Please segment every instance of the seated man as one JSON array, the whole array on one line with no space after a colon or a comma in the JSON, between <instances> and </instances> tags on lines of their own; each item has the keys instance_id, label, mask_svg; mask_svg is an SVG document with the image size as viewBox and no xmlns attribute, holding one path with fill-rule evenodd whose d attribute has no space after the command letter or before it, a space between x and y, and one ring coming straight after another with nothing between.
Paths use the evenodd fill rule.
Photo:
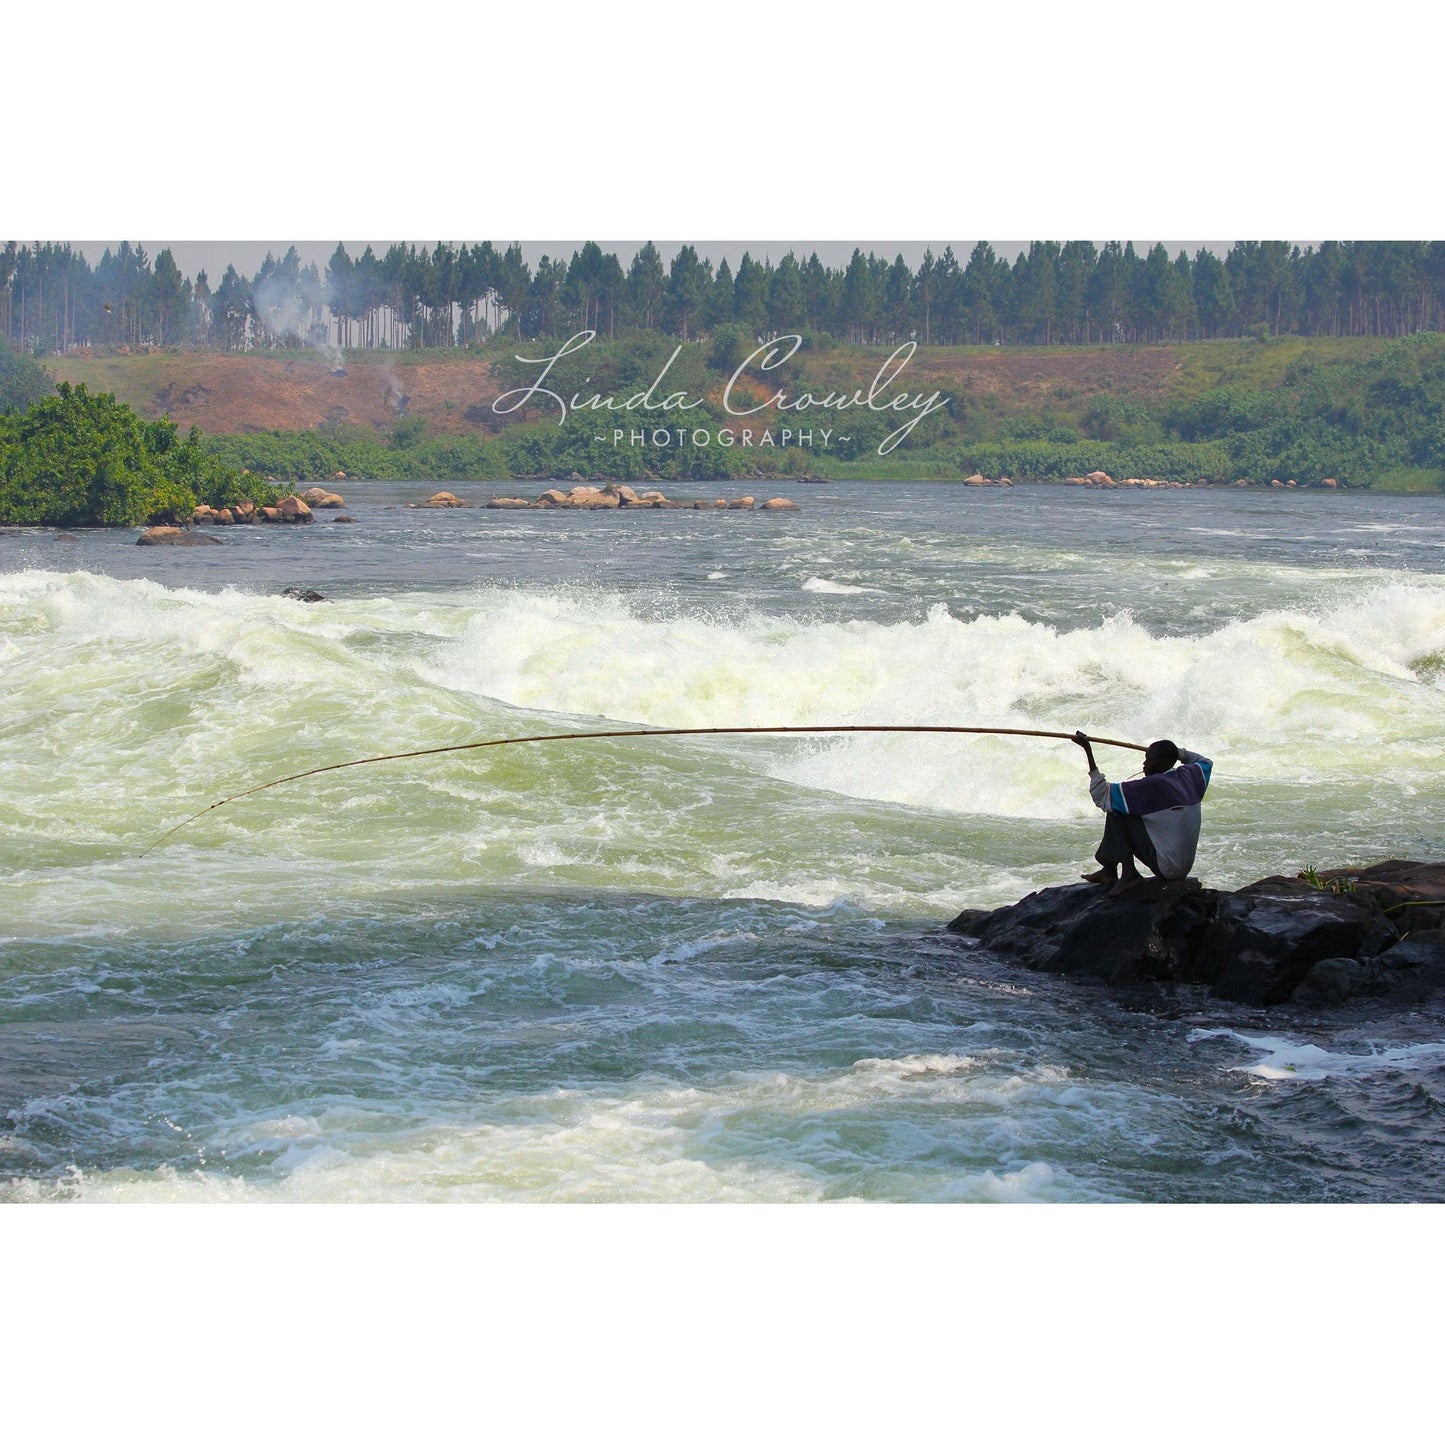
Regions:
<instances>
[{"instance_id":1,"label":"seated man","mask_svg":"<svg viewBox=\"0 0 1445 1445\"><path fill-rule=\"evenodd\" d=\"M1118 897L1145 881L1135 865L1136 857L1157 876L1167 879L1184 879L1193 865L1201 824L1201 804L1212 770L1211 760L1164 740L1152 742L1146 750L1142 778L1111 784L1097 768L1088 736L1077 731L1071 739L1084 749L1090 772L1090 793L1095 804L1107 814L1104 835L1095 856L1102 868L1083 877L1086 882L1109 886L1109 897Z\"/></svg>"}]
</instances>

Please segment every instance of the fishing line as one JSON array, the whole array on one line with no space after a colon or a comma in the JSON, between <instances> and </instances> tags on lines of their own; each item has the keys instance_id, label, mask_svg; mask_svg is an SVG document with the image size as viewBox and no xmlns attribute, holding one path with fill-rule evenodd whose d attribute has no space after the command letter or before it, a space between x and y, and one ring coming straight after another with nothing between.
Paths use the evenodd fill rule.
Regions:
<instances>
[{"instance_id":1,"label":"fishing line","mask_svg":"<svg viewBox=\"0 0 1445 1445\"><path fill-rule=\"evenodd\" d=\"M653 728L529 735L469 742L360 758L321 766L273 779L223 797L188 817L150 844L139 856L143 857L190 823L231 802L289 782L357 766L507 745L599 739L619 739L643 737L758 734L886 733L977 734L1003 736L1019 736L1074 740L1073 733L1029 729L939 725L797 725L770 727ZM1089 737L1091 743L1147 752L1147 746L1113 739Z\"/></svg>"}]
</instances>

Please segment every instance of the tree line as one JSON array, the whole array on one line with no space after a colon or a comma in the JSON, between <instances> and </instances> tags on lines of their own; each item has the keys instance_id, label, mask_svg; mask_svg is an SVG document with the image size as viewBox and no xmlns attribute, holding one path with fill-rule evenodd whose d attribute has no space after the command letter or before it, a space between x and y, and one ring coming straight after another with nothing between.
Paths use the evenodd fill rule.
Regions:
<instances>
[{"instance_id":1,"label":"tree line","mask_svg":"<svg viewBox=\"0 0 1445 1445\"><path fill-rule=\"evenodd\" d=\"M1162 343L1255 335L1398 336L1445 329L1445 241L1328 241L1302 249L1280 241L1237 241L1223 258L1206 249L1173 255L1159 242L1140 255L1131 242L1034 241L1011 262L980 241L962 262L947 246L939 257L926 250L918 267L856 249L845 267L828 267L814 253L713 262L685 244L667 261L650 241L627 261L590 241L568 258L544 256L532 267L518 244L393 245L378 256L370 246L353 258L340 243L324 268L302 262L294 245L248 278L230 264L215 284L205 271L183 276L169 247L150 258L142 246L123 242L94 266L68 243L11 243L0 249L0 335L18 350L40 355L74 346L187 346L234 351L312 346L408 349L466 347L500 334L520 339L563 336L588 328L607 338L629 331L657 332L689 340L729 325L756 337L801 331L866 345L895 345L910 338L924 345Z\"/></svg>"}]
</instances>

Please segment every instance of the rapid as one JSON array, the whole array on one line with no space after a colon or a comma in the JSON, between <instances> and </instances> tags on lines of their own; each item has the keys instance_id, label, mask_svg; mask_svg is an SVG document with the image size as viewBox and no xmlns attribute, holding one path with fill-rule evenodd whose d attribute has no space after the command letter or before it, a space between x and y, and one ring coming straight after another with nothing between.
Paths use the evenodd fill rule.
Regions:
<instances>
[{"instance_id":1,"label":"rapid","mask_svg":"<svg viewBox=\"0 0 1445 1445\"><path fill-rule=\"evenodd\" d=\"M1077 878L1100 830L1078 749L1060 740L892 735L601 740L481 750L339 771L236 800L141 853L189 813L268 778L361 756L541 732L631 727L935 724L1073 730L1146 742L1166 735L1216 761L1195 874L1211 886L1386 857L1438 858L1445 829L1445 513L1435 499L1219 490L1136 492L855 483L790 487L800 512L545 513L411 509L433 485L348 483L353 526L229 529L220 548L136 549L132 532L0 534L0 1200L1411 1200L1444 1198L1445 1018L1427 1012L1369 1023L1254 1010L1193 994L1125 995L991 963L941 931L952 914ZM1106 773L1133 774L1138 755L1102 748ZM328 598L310 606L278 594L292 584Z\"/></svg>"}]
</instances>

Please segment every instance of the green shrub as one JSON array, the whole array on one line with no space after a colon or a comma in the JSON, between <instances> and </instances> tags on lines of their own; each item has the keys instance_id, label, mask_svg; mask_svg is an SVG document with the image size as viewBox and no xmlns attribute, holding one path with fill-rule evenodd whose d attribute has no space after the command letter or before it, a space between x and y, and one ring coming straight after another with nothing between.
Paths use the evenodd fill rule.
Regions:
<instances>
[{"instance_id":1,"label":"green shrub","mask_svg":"<svg viewBox=\"0 0 1445 1445\"><path fill-rule=\"evenodd\" d=\"M0 520L11 524L65 526L125 526L158 521L188 521L202 487L221 487L231 478L203 452L194 429L183 443L169 420L147 423L109 394L91 395L84 386L61 385L56 395L35 404L24 413L0 418Z\"/></svg>"}]
</instances>

